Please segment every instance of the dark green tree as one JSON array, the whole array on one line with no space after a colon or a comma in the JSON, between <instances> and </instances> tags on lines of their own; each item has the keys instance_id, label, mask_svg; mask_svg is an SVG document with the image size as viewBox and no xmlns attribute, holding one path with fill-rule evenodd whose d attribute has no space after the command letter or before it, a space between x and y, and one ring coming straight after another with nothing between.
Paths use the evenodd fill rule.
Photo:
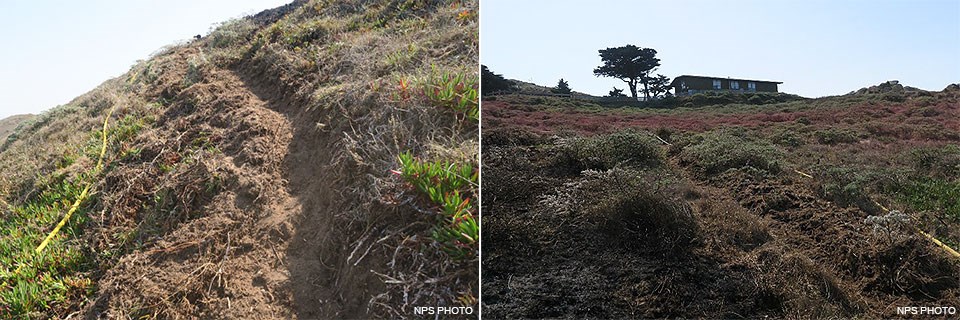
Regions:
<instances>
[{"instance_id":1,"label":"dark green tree","mask_svg":"<svg viewBox=\"0 0 960 320\"><path fill-rule=\"evenodd\" d=\"M501 75L496 74L491 71L484 65L481 66L481 87L482 95L486 95L498 92L509 91L517 90L515 84L511 81L506 79Z\"/></svg>"},{"instance_id":2,"label":"dark green tree","mask_svg":"<svg viewBox=\"0 0 960 320\"><path fill-rule=\"evenodd\" d=\"M650 87L650 91L653 97L658 97L669 92L670 88L669 86L670 82L670 78L660 74L657 74L657 76L653 77L648 80Z\"/></svg>"},{"instance_id":3,"label":"dark green tree","mask_svg":"<svg viewBox=\"0 0 960 320\"><path fill-rule=\"evenodd\" d=\"M613 89L607 94L611 97L627 97L627 95L623 93L623 89L616 88L614 85Z\"/></svg>"},{"instance_id":4,"label":"dark green tree","mask_svg":"<svg viewBox=\"0 0 960 320\"><path fill-rule=\"evenodd\" d=\"M563 94L570 94L572 91L569 86L568 82L562 78L558 81L558 85L550 90L552 93Z\"/></svg>"},{"instance_id":5,"label":"dark green tree","mask_svg":"<svg viewBox=\"0 0 960 320\"><path fill-rule=\"evenodd\" d=\"M637 84L644 84L644 96L649 100L649 73L660 65L659 60L656 56L656 50L648 48L642 48L632 45L625 45L627 46L610 48L598 50L603 64L594 70L596 76L601 76L617 78L627 83L633 97L637 99Z\"/></svg>"}]
</instances>

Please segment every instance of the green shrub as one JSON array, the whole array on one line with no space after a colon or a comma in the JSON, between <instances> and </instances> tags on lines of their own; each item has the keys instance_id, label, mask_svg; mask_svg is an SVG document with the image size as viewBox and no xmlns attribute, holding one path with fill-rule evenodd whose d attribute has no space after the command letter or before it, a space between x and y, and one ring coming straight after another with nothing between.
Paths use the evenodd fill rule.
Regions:
<instances>
[{"instance_id":1,"label":"green shrub","mask_svg":"<svg viewBox=\"0 0 960 320\"><path fill-rule=\"evenodd\" d=\"M875 177L867 170L861 168L841 167L828 168L822 177L823 181L821 188L822 195L826 198L832 200L841 205L859 204L861 205L869 203L869 199L866 194L866 189Z\"/></svg>"},{"instance_id":2,"label":"green shrub","mask_svg":"<svg viewBox=\"0 0 960 320\"><path fill-rule=\"evenodd\" d=\"M853 205L869 213L880 213L880 210L869 195L896 192L906 180L907 176L905 171L882 168L866 167L826 167L822 169L814 169L821 174L816 174L821 180L820 192L821 196L843 206Z\"/></svg>"},{"instance_id":3,"label":"green shrub","mask_svg":"<svg viewBox=\"0 0 960 320\"><path fill-rule=\"evenodd\" d=\"M486 95L494 93L516 91L517 89L516 84L509 80L505 79L502 75L496 74L489 70L487 66L483 65L482 64L481 69L482 95Z\"/></svg>"},{"instance_id":4,"label":"green shrub","mask_svg":"<svg viewBox=\"0 0 960 320\"><path fill-rule=\"evenodd\" d=\"M611 169L618 165L649 167L656 167L663 162L664 156L660 146L660 142L647 133L629 130L610 134L584 138L573 138L561 147L561 156L572 163L577 171L586 169L605 170Z\"/></svg>"},{"instance_id":5,"label":"green shrub","mask_svg":"<svg viewBox=\"0 0 960 320\"><path fill-rule=\"evenodd\" d=\"M496 146L527 146L539 144L543 139L540 135L522 128L514 127L495 127L492 129L483 130L483 143L485 147Z\"/></svg>"},{"instance_id":6,"label":"green shrub","mask_svg":"<svg viewBox=\"0 0 960 320\"><path fill-rule=\"evenodd\" d=\"M320 19L316 19L297 24L281 21L264 30L265 35L271 42L284 44L289 49L294 49L304 47L310 44L317 43L321 43L331 35L339 31L334 23L328 20Z\"/></svg>"},{"instance_id":7,"label":"green shrub","mask_svg":"<svg viewBox=\"0 0 960 320\"><path fill-rule=\"evenodd\" d=\"M661 139L665 140L664 141L668 142L672 141L672 137L676 132L676 130L670 128L664 127L660 127L655 131L655 135Z\"/></svg>"},{"instance_id":8,"label":"green shrub","mask_svg":"<svg viewBox=\"0 0 960 320\"><path fill-rule=\"evenodd\" d=\"M772 136L771 141L776 144L781 146L790 147L798 147L804 145L805 143L803 139L799 134L794 131L790 130L784 130L779 132Z\"/></svg>"},{"instance_id":9,"label":"green shrub","mask_svg":"<svg viewBox=\"0 0 960 320\"><path fill-rule=\"evenodd\" d=\"M703 133L694 139L699 141L693 143L683 149L681 153L681 161L692 166L698 171L707 174L718 174L730 169L752 168L758 170L762 173L777 173L781 171L781 164L782 152L770 143L763 141L747 138L741 133L726 130Z\"/></svg>"},{"instance_id":10,"label":"green shrub","mask_svg":"<svg viewBox=\"0 0 960 320\"><path fill-rule=\"evenodd\" d=\"M246 44L250 42L258 28L251 19L234 19L223 23L216 27L208 36L205 45L207 48L211 59L217 66L226 66L239 61L248 48ZM146 78L150 84L156 77L156 76ZM145 71L150 70L156 73L160 72L155 68L149 68Z\"/></svg>"},{"instance_id":11,"label":"green shrub","mask_svg":"<svg viewBox=\"0 0 960 320\"><path fill-rule=\"evenodd\" d=\"M745 93L721 92L704 92L688 96L678 97L670 100L671 104L660 104L661 107L683 106L684 107L700 107L714 105L741 104L749 104L754 105L769 104L803 100L807 99L796 95L781 93L767 93L763 92Z\"/></svg>"},{"instance_id":12,"label":"green shrub","mask_svg":"<svg viewBox=\"0 0 960 320\"><path fill-rule=\"evenodd\" d=\"M831 129L815 131L814 135L819 143L831 145L841 143L851 143L858 142L862 138L860 134L849 129L845 129L829 128Z\"/></svg>"},{"instance_id":13,"label":"green shrub","mask_svg":"<svg viewBox=\"0 0 960 320\"><path fill-rule=\"evenodd\" d=\"M902 93L889 92L889 93L882 94L881 99L887 101L901 103L899 102L903 102L907 99L906 98Z\"/></svg>"},{"instance_id":14,"label":"green shrub","mask_svg":"<svg viewBox=\"0 0 960 320\"><path fill-rule=\"evenodd\" d=\"M928 147L918 148L911 151L909 157L910 162L915 170L926 175L950 179L955 179L960 178L960 146L951 144L943 147Z\"/></svg>"},{"instance_id":15,"label":"green shrub","mask_svg":"<svg viewBox=\"0 0 960 320\"><path fill-rule=\"evenodd\" d=\"M921 107L925 107L933 105L936 103L937 99L933 97L929 96L922 96L915 99L917 105Z\"/></svg>"},{"instance_id":16,"label":"green shrub","mask_svg":"<svg viewBox=\"0 0 960 320\"><path fill-rule=\"evenodd\" d=\"M210 39L208 45L212 48L226 48L241 45L251 37L256 28L256 27L252 21L248 19L234 19L222 23L213 30L208 37Z\"/></svg>"},{"instance_id":17,"label":"green shrub","mask_svg":"<svg viewBox=\"0 0 960 320\"><path fill-rule=\"evenodd\" d=\"M733 103L737 101L736 97L730 93L722 93L709 92L705 93L698 93L688 97L689 102L698 107L711 105L728 104Z\"/></svg>"},{"instance_id":18,"label":"green shrub","mask_svg":"<svg viewBox=\"0 0 960 320\"><path fill-rule=\"evenodd\" d=\"M206 62L200 57L193 57L188 60L187 70L182 83L184 88L192 86L192 85L200 82L203 78L203 69Z\"/></svg>"}]
</instances>

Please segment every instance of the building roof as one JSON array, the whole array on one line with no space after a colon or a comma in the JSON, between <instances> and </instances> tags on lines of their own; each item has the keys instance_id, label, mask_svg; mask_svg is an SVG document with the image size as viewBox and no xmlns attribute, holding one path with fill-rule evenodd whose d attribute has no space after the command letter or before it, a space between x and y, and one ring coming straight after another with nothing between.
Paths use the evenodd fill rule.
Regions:
<instances>
[{"instance_id":1,"label":"building roof","mask_svg":"<svg viewBox=\"0 0 960 320\"><path fill-rule=\"evenodd\" d=\"M763 83L770 83L781 84L784 82L760 80L748 79L735 78L723 77L703 76L691 75L682 75L674 78L670 85L670 86L674 86L677 81L682 78L691 78L714 79L722 79L738 81L756 82Z\"/></svg>"}]
</instances>

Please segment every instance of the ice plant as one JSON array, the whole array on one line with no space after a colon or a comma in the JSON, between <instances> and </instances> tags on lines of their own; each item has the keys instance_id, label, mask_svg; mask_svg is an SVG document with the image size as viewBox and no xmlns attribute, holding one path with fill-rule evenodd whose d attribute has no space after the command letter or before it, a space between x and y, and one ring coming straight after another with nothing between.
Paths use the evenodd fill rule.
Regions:
<instances>
[{"instance_id":1,"label":"ice plant","mask_svg":"<svg viewBox=\"0 0 960 320\"><path fill-rule=\"evenodd\" d=\"M474 217L474 208L469 197L464 194L472 185L476 185L478 174L470 164L459 165L441 161L425 162L415 158L410 152L401 154L398 158L401 166L401 170L390 170L400 176L429 199L437 208L439 215L439 220L432 233L432 237L441 245L442 250L458 260L471 256L476 252L475 245L479 236L479 226Z\"/></svg>"},{"instance_id":2,"label":"ice plant","mask_svg":"<svg viewBox=\"0 0 960 320\"><path fill-rule=\"evenodd\" d=\"M473 120L479 120L479 94L476 76L475 78L462 73L458 74L439 72L434 75L428 82L423 90L424 95L434 106L445 108L449 108Z\"/></svg>"}]
</instances>

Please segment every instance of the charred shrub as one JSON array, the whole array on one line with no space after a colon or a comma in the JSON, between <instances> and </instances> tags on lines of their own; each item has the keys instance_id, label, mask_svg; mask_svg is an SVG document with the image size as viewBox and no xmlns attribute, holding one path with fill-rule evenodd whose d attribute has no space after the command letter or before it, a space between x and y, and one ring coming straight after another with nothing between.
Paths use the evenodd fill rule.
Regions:
<instances>
[{"instance_id":1,"label":"charred shrub","mask_svg":"<svg viewBox=\"0 0 960 320\"><path fill-rule=\"evenodd\" d=\"M694 202L699 209L702 219L701 229L707 242L717 242L723 245L731 245L745 251L750 251L772 240L768 226L754 215L732 200L718 200L710 198L706 198Z\"/></svg>"},{"instance_id":2,"label":"charred shrub","mask_svg":"<svg viewBox=\"0 0 960 320\"><path fill-rule=\"evenodd\" d=\"M600 234L611 244L630 249L649 249L675 252L689 249L698 239L699 227L689 204L679 197L682 193L676 191L680 183L668 175L655 172L642 172L619 168L600 173L592 171L587 171L588 184L596 186L583 189L600 193L581 195L585 197L594 197L599 200L585 208L589 218L596 226Z\"/></svg>"},{"instance_id":3,"label":"charred shrub","mask_svg":"<svg viewBox=\"0 0 960 320\"><path fill-rule=\"evenodd\" d=\"M771 299L777 303L776 308L784 311L793 310L803 310L813 318L844 318L848 311L857 309L855 302L843 288L837 277L817 264L806 255L785 252L781 246L760 247L757 257L757 269L762 270L757 279L758 287L772 295Z\"/></svg>"},{"instance_id":4,"label":"charred shrub","mask_svg":"<svg viewBox=\"0 0 960 320\"><path fill-rule=\"evenodd\" d=\"M872 265L878 266L877 275L874 280L867 284L866 289L893 294L906 294L916 299L942 298L945 293L960 287L960 280L954 276L941 276L949 274L956 274L958 267L944 255L932 255L925 249L926 245L923 239L918 237L909 237L890 244L882 245L870 251L865 257L876 262Z\"/></svg>"},{"instance_id":5,"label":"charred shrub","mask_svg":"<svg viewBox=\"0 0 960 320\"><path fill-rule=\"evenodd\" d=\"M598 170L608 170L620 165L643 167L657 167L663 162L664 156L657 140L648 134L636 131L623 131L615 133L585 138L574 138L564 141L559 147L557 158L557 163L578 171L589 169Z\"/></svg>"},{"instance_id":6,"label":"charred shrub","mask_svg":"<svg viewBox=\"0 0 960 320\"><path fill-rule=\"evenodd\" d=\"M542 188L552 180L543 176L538 176L537 166L534 162L537 156L535 152L521 148L510 148L485 146L483 154L483 184L485 185L482 189L483 197L487 199L494 199L498 202L509 203L525 201L543 193Z\"/></svg>"},{"instance_id":7,"label":"charred shrub","mask_svg":"<svg viewBox=\"0 0 960 320\"><path fill-rule=\"evenodd\" d=\"M724 172L730 169L752 168L762 173L778 173L781 169L782 152L769 142L752 139L739 132L728 130L703 133L696 138L697 142L691 144L683 149L681 156L682 163L689 165L699 172L710 175Z\"/></svg>"}]
</instances>

